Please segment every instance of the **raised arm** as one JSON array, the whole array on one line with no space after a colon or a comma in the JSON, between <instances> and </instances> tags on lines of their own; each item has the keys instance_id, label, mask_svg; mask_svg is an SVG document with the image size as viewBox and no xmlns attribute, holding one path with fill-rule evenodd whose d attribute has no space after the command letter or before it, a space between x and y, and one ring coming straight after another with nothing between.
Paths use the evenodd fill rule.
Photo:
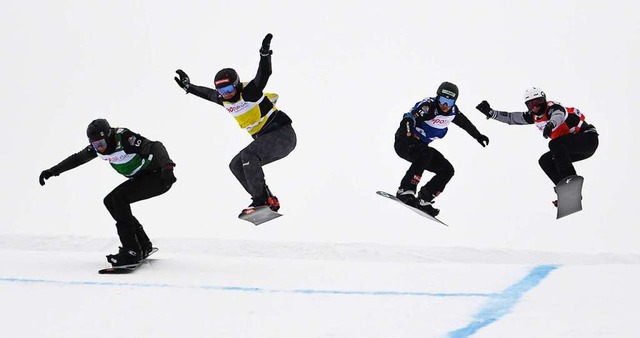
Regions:
<instances>
[{"instance_id":1,"label":"raised arm","mask_svg":"<svg viewBox=\"0 0 640 338\"><path fill-rule=\"evenodd\" d=\"M272 51L270 48L270 43L273 36L269 32L265 37L262 42L260 50L260 60L258 70L256 75L254 79L254 82L258 88L262 91L266 86L267 82L269 78L272 73L272 68L271 59Z\"/></svg>"},{"instance_id":2,"label":"raised arm","mask_svg":"<svg viewBox=\"0 0 640 338\"><path fill-rule=\"evenodd\" d=\"M190 79L186 73L183 70L179 69L175 71L179 77L174 77L174 79L181 88L188 94L192 94L204 99L218 104L222 104L222 101L218 92L214 89L202 86L198 86L191 83Z\"/></svg>"}]
</instances>

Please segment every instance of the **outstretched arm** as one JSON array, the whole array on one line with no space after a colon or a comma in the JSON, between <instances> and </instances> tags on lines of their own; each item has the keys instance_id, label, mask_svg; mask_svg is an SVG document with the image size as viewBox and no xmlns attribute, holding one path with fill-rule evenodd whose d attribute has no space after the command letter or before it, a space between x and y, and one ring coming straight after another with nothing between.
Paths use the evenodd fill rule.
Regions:
<instances>
[{"instance_id":1,"label":"outstretched arm","mask_svg":"<svg viewBox=\"0 0 640 338\"><path fill-rule=\"evenodd\" d=\"M97 157L96 151L89 145L80 151L68 157L62 161L58 164L49 169L45 170L40 174L39 181L40 185L44 185L46 180L53 176L57 176L64 172L75 168Z\"/></svg>"},{"instance_id":2,"label":"outstretched arm","mask_svg":"<svg viewBox=\"0 0 640 338\"><path fill-rule=\"evenodd\" d=\"M497 111L493 110L491 118L504 123L511 125L524 125L533 124L533 116L528 112L511 112Z\"/></svg>"},{"instance_id":3,"label":"outstretched arm","mask_svg":"<svg viewBox=\"0 0 640 338\"><path fill-rule=\"evenodd\" d=\"M202 86L198 86L191 83L188 93L195 95L206 100L211 101L218 104L223 104L220 98L220 94L214 89Z\"/></svg>"},{"instance_id":4,"label":"outstretched arm","mask_svg":"<svg viewBox=\"0 0 640 338\"><path fill-rule=\"evenodd\" d=\"M222 104L222 101L218 92L214 89L202 86L198 86L191 83L190 79L186 73L183 70L179 69L175 71L180 77L174 77L174 79L179 86L184 89L187 94L193 94L201 98L214 102L218 104Z\"/></svg>"},{"instance_id":5,"label":"outstretched arm","mask_svg":"<svg viewBox=\"0 0 640 338\"><path fill-rule=\"evenodd\" d=\"M532 114L529 112L511 112L497 111L492 109L487 101L483 101L475 107L481 112L489 119L494 119L501 122L512 125L525 125L534 123Z\"/></svg>"},{"instance_id":6,"label":"outstretched arm","mask_svg":"<svg viewBox=\"0 0 640 338\"><path fill-rule=\"evenodd\" d=\"M466 116L460 112L458 112L452 121L453 123L457 125L463 129L471 136L475 139L484 147L489 144L489 139L485 135L481 134L478 130Z\"/></svg>"}]
</instances>

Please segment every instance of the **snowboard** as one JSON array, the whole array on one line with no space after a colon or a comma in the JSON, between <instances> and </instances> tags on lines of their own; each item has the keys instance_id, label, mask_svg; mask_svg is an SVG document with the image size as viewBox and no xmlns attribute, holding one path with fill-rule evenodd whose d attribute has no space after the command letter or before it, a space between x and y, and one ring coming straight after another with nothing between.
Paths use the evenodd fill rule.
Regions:
<instances>
[{"instance_id":1,"label":"snowboard","mask_svg":"<svg viewBox=\"0 0 640 338\"><path fill-rule=\"evenodd\" d=\"M377 191L376 193L379 195L395 201L408 208L420 215L435 222L448 226L448 225L436 218L424 212L423 211L411 206L404 203L400 200L394 195L387 193L383 191Z\"/></svg>"},{"instance_id":2,"label":"snowboard","mask_svg":"<svg viewBox=\"0 0 640 338\"><path fill-rule=\"evenodd\" d=\"M557 213L557 219L564 217L582 210L581 199L582 201L582 195L583 177L576 175L572 175L563 179L556 185L555 189L558 198Z\"/></svg>"},{"instance_id":3,"label":"snowboard","mask_svg":"<svg viewBox=\"0 0 640 338\"><path fill-rule=\"evenodd\" d=\"M130 273L134 271L147 260L149 256L158 251L158 248L152 248L152 250L147 257L136 264L128 265L129 266L115 267L105 268L98 271L99 274L126 274Z\"/></svg>"},{"instance_id":4,"label":"snowboard","mask_svg":"<svg viewBox=\"0 0 640 338\"><path fill-rule=\"evenodd\" d=\"M249 213L241 213L238 217L239 219L247 221L257 226L261 224L279 217L283 215L274 211L268 206L261 206L253 209L253 211Z\"/></svg>"}]
</instances>

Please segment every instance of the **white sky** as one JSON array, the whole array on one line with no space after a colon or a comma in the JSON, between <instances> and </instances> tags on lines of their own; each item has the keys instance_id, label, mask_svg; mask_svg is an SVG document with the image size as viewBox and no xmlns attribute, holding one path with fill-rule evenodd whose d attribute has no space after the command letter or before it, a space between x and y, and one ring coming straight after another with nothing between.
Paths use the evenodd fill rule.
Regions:
<instances>
[{"instance_id":1,"label":"white sky","mask_svg":"<svg viewBox=\"0 0 640 338\"><path fill-rule=\"evenodd\" d=\"M86 145L85 128L91 120L100 117L164 143L176 164L177 184L164 196L134 205L134 212L153 239L200 238L235 241L250 240L301 243L357 243L419 247L470 248L493 250L527 250L574 253L638 253L638 233L635 212L639 185L632 177L637 171L635 125L640 29L636 2L532 1L397 1L379 6L366 1L197 1L174 2L164 1L23 1L3 4L0 63L2 73L0 109L4 131L0 135L4 155L0 235L115 238L114 223L102 204L102 198L124 179L99 159L49 180L44 188L37 184L38 174ZM257 68L259 43L267 32L273 33L273 73L266 90L281 95L277 106L293 118L299 145L290 156L265 168L268 183L280 200L284 217L257 229L236 219L236 214L251 201L227 167L230 160L251 139L220 106L183 93L172 79L177 68L185 69L194 84L210 86L217 69L234 66L244 81L253 77ZM432 96L441 81L452 81L460 87L459 107L491 142L486 149L454 125L446 138L432 144L451 161L457 172L436 204L449 228L441 227L375 195L375 190L395 191L409 164L393 152L393 135L403 113L424 96ZM510 126L486 119L473 107L485 98L498 110L522 111L522 92L531 85L542 86L549 98L580 109L601 134L600 147L593 157L575 166L585 178L583 212L555 221L553 186L536 163L548 143L533 126ZM112 251L111 245L94 251Z\"/></svg>"},{"instance_id":2,"label":"white sky","mask_svg":"<svg viewBox=\"0 0 640 338\"><path fill-rule=\"evenodd\" d=\"M168 195L134 206L134 212L150 231L165 236L204 236L279 240L366 241L438 245L471 245L576 251L637 251L636 227L630 212L635 207L637 183L629 178L635 171L633 105L637 89L638 27L631 2L617 2L604 6L574 1L499 2L425 2L419 6L405 1L393 6L372 6L364 2L324 2L303 6L290 2L249 3L205 2L182 4L119 1L104 3L71 1L55 3L11 2L1 15L6 28L0 34L5 50L1 57L4 99L0 103L5 132L0 135L8 163L1 168L5 180L1 232L113 234L113 223L102 204L102 197L124 180L98 159L38 186L37 175L84 146L86 124L101 116L165 144L177 165L178 182ZM175 68L185 69L195 84L211 85L213 76L220 67L234 66L247 81L256 73L259 43L267 32L273 33L273 75L266 89L280 94L278 106L292 117L300 144L290 156L265 168L269 185L280 199L285 217L266 229L248 228L234 217L250 200L228 169L228 162L251 139L221 107L182 92L173 81ZM393 134L402 115L416 100L432 95L443 80L456 82L462 91L458 106L492 142L486 149L454 125L446 138L432 144L452 162L457 173L437 202L442 218L453 226L443 230L374 195L375 190L394 191L409 165L393 152ZM521 111L523 90L530 85L542 86L551 98L580 109L601 133L601 145L594 157L575 166L585 178L583 212L560 221L554 219L552 186L536 162L548 144L533 126L510 126L487 120L473 107L485 98L497 109Z\"/></svg>"}]
</instances>

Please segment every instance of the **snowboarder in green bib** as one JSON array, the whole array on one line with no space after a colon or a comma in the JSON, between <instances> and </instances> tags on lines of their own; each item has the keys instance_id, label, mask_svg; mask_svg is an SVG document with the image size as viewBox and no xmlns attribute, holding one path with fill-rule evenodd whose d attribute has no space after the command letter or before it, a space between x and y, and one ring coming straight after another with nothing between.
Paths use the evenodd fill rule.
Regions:
<instances>
[{"instance_id":1,"label":"snowboarder in green bib","mask_svg":"<svg viewBox=\"0 0 640 338\"><path fill-rule=\"evenodd\" d=\"M86 163L97 157L109 162L116 171L129 179L118 186L104 198L104 204L116 222L117 232L122 246L117 254L107 255L107 260L115 267L124 267L135 265L148 256L152 249L152 244L143 227L132 214L130 204L163 194L168 191L176 180L173 171L175 164L170 158L164 145L158 141L151 141L140 135L125 128L112 128L106 119L96 119L90 123L87 129L87 135L90 144L78 152L68 157L58 164L49 169L42 171L39 177L39 184L44 186L45 180Z\"/></svg>"}]
</instances>

